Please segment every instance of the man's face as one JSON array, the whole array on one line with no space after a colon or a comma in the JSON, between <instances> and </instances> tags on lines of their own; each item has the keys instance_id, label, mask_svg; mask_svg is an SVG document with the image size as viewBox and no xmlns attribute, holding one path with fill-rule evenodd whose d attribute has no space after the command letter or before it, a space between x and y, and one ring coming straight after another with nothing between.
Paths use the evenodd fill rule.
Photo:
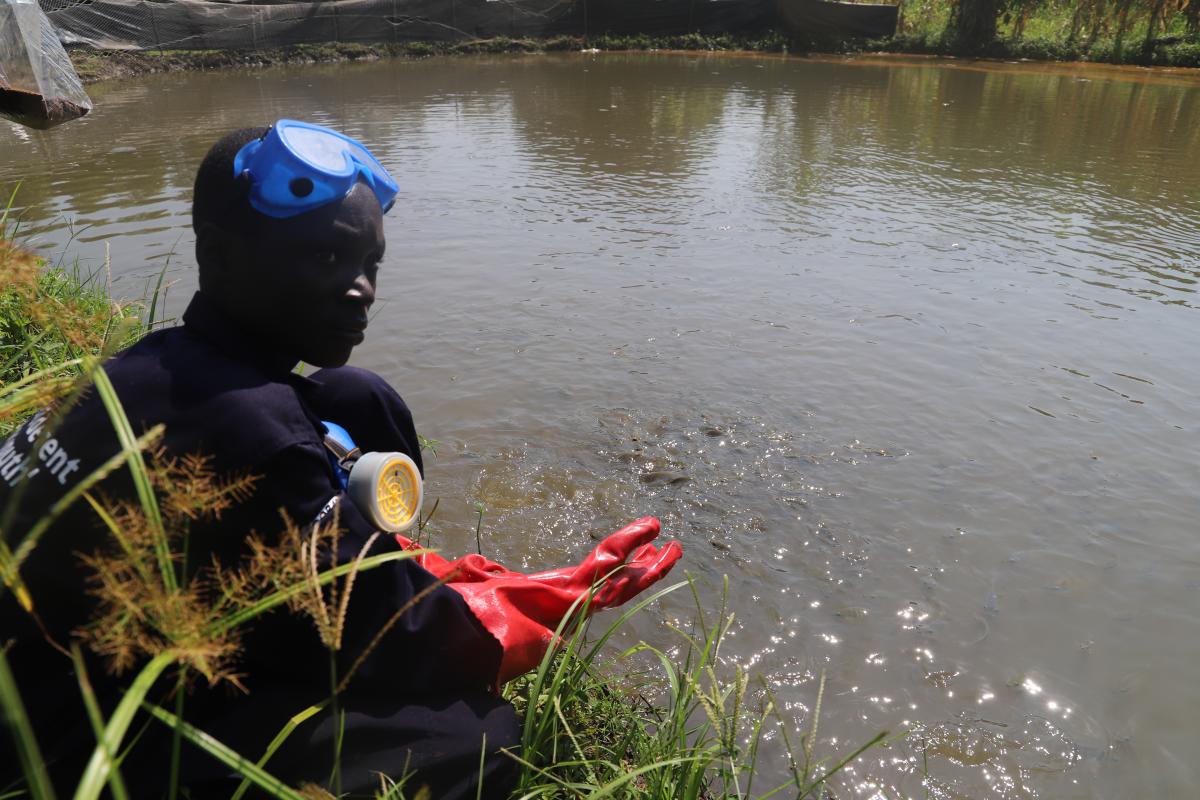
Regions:
<instances>
[{"instance_id":1,"label":"man's face","mask_svg":"<svg viewBox=\"0 0 1200 800\"><path fill-rule=\"evenodd\" d=\"M385 248L381 208L373 192L360 181L344 199L292 218L265 222L258 236L243 241L236 249L243 273L234 282L240 295L231 303L241 323L273 345L275 349L319 368L345 365L354 346L363 341L370 307L374 303L377 273Z\"/></svg>"}]
</instances>

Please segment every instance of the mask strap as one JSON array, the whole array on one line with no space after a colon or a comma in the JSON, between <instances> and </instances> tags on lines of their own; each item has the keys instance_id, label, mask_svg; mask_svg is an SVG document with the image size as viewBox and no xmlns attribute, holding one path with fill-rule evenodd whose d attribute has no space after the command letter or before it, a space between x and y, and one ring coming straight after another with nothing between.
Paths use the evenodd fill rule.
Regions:
<instances>
[{"instance_id":1,"label":"mask strap","mask_svg":"<svg viewBox=\"0 0 1200 800\"><path fill-rule=\"evenodd\" d=\"M331 434L326 434L323 443L338 464L348 470L361 455L360 449L356 446L348 448Z\"/></svg>"}]
</instances>

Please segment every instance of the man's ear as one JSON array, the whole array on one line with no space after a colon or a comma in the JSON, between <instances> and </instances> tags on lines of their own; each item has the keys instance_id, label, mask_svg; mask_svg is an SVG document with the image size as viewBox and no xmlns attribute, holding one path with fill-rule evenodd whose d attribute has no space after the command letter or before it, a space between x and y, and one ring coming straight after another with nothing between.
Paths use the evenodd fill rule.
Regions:
<instances>
[{"instance_id":1,"label":"man's ear","mask_svg":"<svg viewBox=\"0 0 1200 800\"><path fill-rule=\"evenodd\" d=\"M201 223L197 231L195 249L197 264L199 268L201 289L206 286L213 287L218 283L227 280L233 265L233 249L235 245L234 238L229 232L210 222L206 221Z\"/></svg>"}]
</instances>

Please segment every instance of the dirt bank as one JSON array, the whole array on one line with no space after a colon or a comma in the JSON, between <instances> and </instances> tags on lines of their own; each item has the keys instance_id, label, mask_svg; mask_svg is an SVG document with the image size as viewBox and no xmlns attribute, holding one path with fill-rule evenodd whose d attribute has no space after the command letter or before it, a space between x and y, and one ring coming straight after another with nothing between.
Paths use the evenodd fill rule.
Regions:
<instances>
[{"instance_id":1,"label":"dirt bank","mask_svg":"<svg viewBox=\"0 0 1200 800\"><path fill-rule=\"evenodd\" d=\"M673 50L677 51L806 53L816 57L868 56L877 57L930 56L955 57L955 53L916 38L900 36L874 41L798 42L774 31L752 36L687 34L676 36L654 37L643 35L586 37L564 36L542 39L514 39L503 37L456 42L422 42L366 44L333 43L251 51L115 51L78 48L69 51L74 66L85 84L170 71L361 61L389 58L421 58L435 55L558 52L587 50L616 51ZM1052 63L1100 63L1114 60L1080 52L1044 51L1029 43L997 43L982 59L967 57L967 61L1028 61ZM1149 52L1145 60L1124 59L1125 63L1149 66L1194 68L1200 65L1200 44L1181 44Z\"/></svg>"}]
</instances>

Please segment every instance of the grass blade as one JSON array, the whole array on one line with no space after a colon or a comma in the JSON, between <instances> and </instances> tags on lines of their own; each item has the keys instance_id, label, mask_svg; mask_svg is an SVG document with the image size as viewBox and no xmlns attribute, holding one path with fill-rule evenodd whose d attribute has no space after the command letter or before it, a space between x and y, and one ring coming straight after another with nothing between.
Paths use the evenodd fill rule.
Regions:
<instances>
[{"instance_id":1,"label":"grass blade","mask_svg":"<svg viewBox=\"0 0 1200 800\"><path fill-rule=\"evenodd\" d=\"M157 308L160 298L163 284L169 265L170 258L168 257L159 273L155 287L151 297L151 301L145 325L147 329L152 329L155 323L155 316L157 312Z\"/></svg>"},{"instance_id":2,"label":"grass blade","mask_svg":"<svg viewBox=\"0 0 1200 800\"><path fill-rule=\"evenodd\" d=\"M864 752L880 743L888 736L889 732L885 730L881 732L838 762L822 776L802 790L801 796L806 797Z\"/></svg>"},{"instance_id":3,"label":"grass blade","mask_svg":"<svg viewBox=\"0 0 1200 800\"><path fill-rule=\"evenodd\" d=\"M255 764L249 761L218 740L207 733L178 718L172 713L154 704L143 702L142 707L154 717L168 726L178 730L182 737L225 765L250 780L252 784L281 800L306 800L303 796Z\"/></svg>"},{"instance_id":4,"label":"grass blade","mask_svg":"<svg viewBox=\"0 0 1200 800\"><path fill-rule=\"evenodd\" d=\"M72 644L71 653L76 677L88 716L98 743L103 747L105 742L103 717L93 689L88 678L85 664L81 653L77 644ZM118 768L117 762L112 751L105 750L104 755L110 771L108 783L114 800L128 800L128 793Z\"/></svg>"},{"instance_id":5,"label":"grass blade","mask_svg":"<svg viewBox=\"0 0 1200 800\"><path fill-rule=\"evenodd\" d=\"M482 800L484 780L483 782L487 748L486 730L483 735L482 740L479 764L479 769L477 783L476 800Z\"/></svg>"},{"instance_id":6,"label":"grass blade","mask_svg":"<svg viewBox=\"0 0 1200 800\"><path fill-rule=\"evenodd\" d=\"M611 795L623 786L645 773L699 760L699 756L684 756L665 760L641 766L600 787L595 791L586 796L591 800L598 800Z\"/></svg>"},{"instance_id":7,"label":"grass blade","mask_svg":"<svg viewBox=\"0 0 1200 800\"><path fill-rule=\"evenodd\" d=\"M12 238L7 229L7 222L11 211L15 204L15 198L21 186L21 181L17 181L11 193L0 214L0 239L7 239ZM14 230L13 235L16 235Z\"/></svg>"},{"instance_id":8,"label":"grass blade","mask_svg":"<svg viewBox=\"0 0 1200 800\"><path fill-rule=\"evenodd\" d=\"M168 800L177 800L179 792L179 782L181 763L181 752L182 738L178 730L173 730L172 736L168 790ZM177 670L175 693L175 715L182 719L186 694L186 666L182 665Z\"/></svg>"},{"instance_id":9,"label":"grass blade","mask_svg":"<svg viewBox=\"0 0 1200 800\"><path fill-rule=\"evenodd\" d=\"M128 464L142 510L154 534L156 552L165 587L171 592L178 588L158 503L135 435L114 388L99 362L93 361L89 370L89 374L108 413Z\"/></svg>"},{"instance_id":10,"label":"grass blade","mask_svg":"<svg viewBox=\"0 0 1200 800\"><path fill-rule=\"evenodd\" d=\"M812 726L804 746L806 771L812 763L812 754L817 735L823 700L826 681L826 673L823 667L820 675L816 700L814 708Z\"/></svg>"},{"instance_id":11,"label":"grass blade","mask_svg":"<svg viewBox=\"0 0 1200 800\"><path fill-rule=\"evenodd\" d=\"M290 736L298 726L325 708L329 701L323 701L318 704L310 706L291 718L269 744L263 755L255 765L262 770L266 763ZM244 777L234 794L231 796L231 800L240 800L252 784L250 777Z\"/></svg>"},{"instance_id":12,"label":"grass blade","mask_svg":"<svg viewBox=\"0 0 1200 800\"><path fill-rule=\"evenodd\" d=\"M156 656L138 674L117 707L104 730L102 741L98 744L76 789L75 800L94 800L98 798L109 778L112 764L106 754L118 752L122 741L141 703L160 675L175 659L174 651L167 651Z\"/></svg>"},{"instance_id":13,"label":"grass blade","mask_svg":"<svg viewBox=\"0 0 1200 800\"><path fill-rule=\"evenodd\" d=\"M691 578L663 588L644 598L634 605L626 608L618 619L612 623L596 642L583 659L589 663L594 660L600 649L628 620L660 598L677 590L691 582Z\"/></svg>"},{"instance_id":14,"label":"grass blade","mask_svg":"<svg viewBox=\"0 0 1200 800\"><path fill-rule=\"evenodd\" d=\"M0 647L0 704L4 711L4 716L14 741L31 796L36 800L53 800L55 795L24 705L7 660L5 649Z\"/></svg>"}]
</instances>

